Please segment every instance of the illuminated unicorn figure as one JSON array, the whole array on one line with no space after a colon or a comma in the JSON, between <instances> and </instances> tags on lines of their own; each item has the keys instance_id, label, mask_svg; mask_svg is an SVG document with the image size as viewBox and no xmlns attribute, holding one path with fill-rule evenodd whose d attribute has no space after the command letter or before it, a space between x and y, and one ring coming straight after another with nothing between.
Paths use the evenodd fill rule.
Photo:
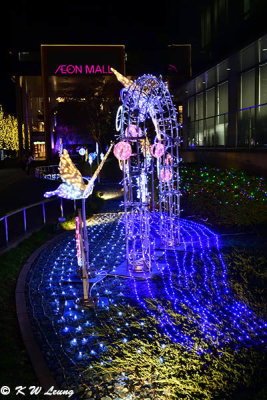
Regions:
<instances>
[{"instance_id":1,"label":"illuminated unicorn figure","mask_svg":"<svg viewBox=\"0 0 267 400\"><path fill-rule=\"evenodd\" d=\"M156 77L152 75L144 75L133 81L124 76L114 69L111 69L118 81L124 86L121 90L120 95L122 103L118 109L116 117L116 128L118 140L114 148L114 152L123 170L126 243L126 255L128 267L136 271L145 272L151 270L151 256L153 252L150 231L151 222L156 219L159 226L160 243L155 244L160 248L174 248L180 245L180 226L179 222L180 210L179 171L178 165L180 161L178 151L179 139L179 124L177 120L177 112L171 98L167 83L163 82L161 77ZM154 184L154 167L155 165L158 181L158 197ZM155 199L157 195L159 212L155 213ZM149 213L151 208L154 213ZM152 124L147 121L151 120Z\"/></svg>"},{"instance_id":2,"label":"illuminated unicorn figure","mask_svg":"<svg viewBox=\"0 0 267 400\"><path fill-rule=\"evenodd\" d=\"M50 197L56 195L62 198L76 200L81 199L85 199L91 195L93 191L95 181L107 158L114 144L112 143L104 157L87 185L84 183L84 179L79 171L73 163L66 149L64 149L62 154L60 158L59 169L60 175L63 182L58 188L54 191L45 192L44 197Z\"/></svg>"},{"instance_id":3,"label":"illuminated unicorn figure","mask_svg":"<svg viewBox=\"0 0 267 400\"><path fill-rule=\"evenodd\" d=\"M161 104L162 88L161 82L159 82L157 78L151 75L147 77L149 78L144 82L133 81L124 76L114 69L112 67L111 70L114 74L119 82L123 84L124 88L121 89L120 96L123 102L125 99L125 97L131 98L132 106L132 110L139 110L139 121L144 122L148 114L150 115L156 131L157 139L161 141L161 135L166 136L164 130L160 130L157 118L157 112L162 108ZM166 87L163 89L167 89L167 85L164 83L162 84Z\"/></svg>"}]
</instances>

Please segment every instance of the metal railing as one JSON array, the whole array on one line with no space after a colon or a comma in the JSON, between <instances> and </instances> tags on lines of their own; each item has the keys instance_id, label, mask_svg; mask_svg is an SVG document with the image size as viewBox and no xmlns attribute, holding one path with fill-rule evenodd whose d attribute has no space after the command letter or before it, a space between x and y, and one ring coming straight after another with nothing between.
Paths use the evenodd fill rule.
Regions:
<instances>
[{"instance_id":1,"label":"metal railing","mask_svg":"<svg viewBox=\"0 0 267 400\"><path fill-rule=\"evenodd\" d=\"M4 231L5 239L4 241L7 247L10 243L9 232L9 226L8 219L13 216L21 214L23 219L23 230L22 237L31 230L28 229L27 212L28 211L36 207L41 207L42 211L41 213L42 217L42 223L41 225L45 225L47 222L46 204L51 203L56 201L59 202L59 206L60 216L63 220L64 216L63 198L54 197L56 198L42 200L42 201L26 206L19 209L11 212L7 214L0 218L0 225L3 221L4 225ZM73 205L73 211L77 210L76 209L76 203L74 200ZM70 204L69 199L67 204ZM14 228L13 231L17 231ZM18 238L18 234L16 238ZM1 247L2 242L0 246Z\"/></svg>"},{"instance_id":2,"label":"metal railing","mask_svg":"<svg viewBox=\"0 0 267 400\"><path fill-rule=\"evenodd\" d=\"M54 176L53 180L60 179L59 170L59 166L57 165L49 165L47 166L40 166L35 168L35 177L38 178L45 178L50 176L49 180L50 179L53 179L50 177Z\"/></svg>"}]
</instances>

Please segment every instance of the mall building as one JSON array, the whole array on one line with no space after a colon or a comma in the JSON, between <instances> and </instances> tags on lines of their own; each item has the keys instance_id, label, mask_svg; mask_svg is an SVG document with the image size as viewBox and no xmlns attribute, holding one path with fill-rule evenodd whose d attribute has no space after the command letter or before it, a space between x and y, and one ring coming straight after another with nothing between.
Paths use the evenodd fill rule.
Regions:
<instances>
[{"instance_id":1,"label":"mall building","mask_svg":"<svg viewBox=\"0 0 267 400\"><path fill-rule=\"evenodd\" d=\"M31 149L36 160L44 160L51 161L58 153L60 146L66 148L73 157L81 146L94 151L97 136L92 134L93 125L100 124L104 117L103 130L108 117L110 121L109 135L115 131L115 119L117 108L120 103L120 94L121 86L111 71L111 67L135 80L139 72L140 64L133 66L130 55L130 76L126 71L126 54L124 45L41 45L41 52L18 52L18 61L14 78L16 85L17 111L19 130L19 136L20 154L22 155L25 149ZM191 45L184 45L174 44L168 46L163 53L157 55L158 62L151 65L142 65L143 73L159 74L156 68L160 68L164 75L164 80L169 80L172 89L187 81L191 76ZM180 106L179 110L181 115L182 111Z\"/></svg>"},{"instance_id":2,"label":"mall building","mask_svg":"<svg viewBox=\"0 0 267 400\"><path fill-rule=\"evenodd\" d=\"M99 101L97 89L100 85L104 88L112 79L114 95L119 100L120 86L112 75L110 68L114 68L125 75L125 45L41 45L40 53L22 52L18 53L18 64L15 78L18 123L19 129L19 144L21 154L26 150L31 150L36 160L50 160L57 154L59 147L63 146L73 153L83 145L90 149L95 147L95 142L86 122L89 118L90 111L90 107L85 105L88 96ZM117 85L114 90L114 81Z\"/></svg>"}]
</instances>

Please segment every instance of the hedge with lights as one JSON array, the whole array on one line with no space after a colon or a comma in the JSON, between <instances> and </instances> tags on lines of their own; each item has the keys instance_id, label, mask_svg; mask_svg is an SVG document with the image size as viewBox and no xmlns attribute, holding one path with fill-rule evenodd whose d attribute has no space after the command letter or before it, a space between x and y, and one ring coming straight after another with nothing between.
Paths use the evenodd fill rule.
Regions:
<instances>
[{"instance_id":1,"label":"hedge with lights","mask_svg":"<svg viewBox=\"0 0 267 400\"><path fill-rule=\"evenodd\" d=\"M180 187L182 195L181 202L183 211L181 216L191 215L195 214L204 218L208 218L208 222L221 225L244 225L263 224L267 222L266 212L267 186L263 177L251 176L245 172L234 169L219 168L190 164L183 164L180 169Z\"/></svg>"}]
</instances>

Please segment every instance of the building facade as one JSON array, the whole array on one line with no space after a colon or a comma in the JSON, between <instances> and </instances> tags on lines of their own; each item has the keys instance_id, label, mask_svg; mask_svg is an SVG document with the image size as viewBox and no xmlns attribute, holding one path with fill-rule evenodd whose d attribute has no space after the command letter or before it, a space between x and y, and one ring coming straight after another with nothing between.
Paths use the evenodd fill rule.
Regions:
<instances>
[{"instance_id":1,"label":"building facade","mask_svg":"<svg viewBox=\"0 0 267 400\"><path fill-rule=\"evenodd\" d=\"M110 110L105 110L105 97L114 97L118 98L119 86L116 80L112 77L111 66L125 75L125 45L41 45L40 55L28 52L21 52L18 56L19 60L15 76L19 135L19 145L21 154L25 151L32 152L36 160L51 160L58 152L61 145L68 149L70 153L75 154L81 146L89 148L95 146L94 123L99 110L109 112ZM110 81L115 82L116 88L111 85ZM109 86L113 92L105 90Z\"/></svg>"},{"instance_id":2,"label":"building facade","mask_svg":"<svg viewBox=\"0 0 267 400\"><path fill-rule=\"evenodd\" d=\"M210 148L249 149L267 147L267 35L265 35L216 64L190 81L183 87L184 103L184 127L183 132L184 148L206 147Z\"/></svg>"},{"instance_id":3,"label":"building facade","mask_svg":"<svg viewBox=\"0 0 267 400\"><path fill-rule=\"evenodd\" d=\"M124 45L41 45L40 53L23 52L18 54L19 62L15 76L17 95L17 111L19 126L19 139L21 154L25 149L32 151L36 160L50 160L56 156L61 146L67 149L72 155L76 154L81 146L85 147L89 150L95 148L97 129L104 135L107 127L107 119L112 120L108 134L114 132L114 123L121 86L111 73L111 67L126 76L126 57ZM161 60L160 64L164 80L168 80L172 91L191 78L191 44L171 44L158 56ZM139 71L135 70L132 65L132 72L131 79L135 79ZM153 69L148 71L144 65L142 73L156 73ZM182 114L182 106L178 109Z\"/></svg>"}]
</instances>

